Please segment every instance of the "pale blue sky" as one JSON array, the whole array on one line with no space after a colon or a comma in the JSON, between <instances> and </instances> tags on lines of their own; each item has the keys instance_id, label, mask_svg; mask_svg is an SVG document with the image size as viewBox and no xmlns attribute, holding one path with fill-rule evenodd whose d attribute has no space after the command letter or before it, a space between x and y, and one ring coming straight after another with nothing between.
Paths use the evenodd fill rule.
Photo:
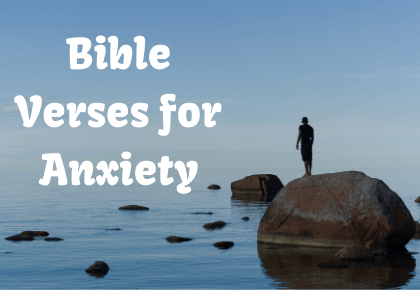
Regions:
<instances>
[{"instance_id":1,"label":"pale blue sky","mask_svg":"<svg viewBox=\"0 0 420 290\"><path fill-rule=\"evenodd\" d=\"M199 170L243 170L262 172L303 169L299 153L294 147L301 118L306 115L315 130L314 173L340 170L417 170L420 159L417 147L420 135L419 121L420 47L419 1L158 1L3 1L0 11L0 33L2 46L0 56L0 149L0 170L44 170L41 153L61 152L68 160L120 160L120 152L129 149L138 160L159 160L162 154L185 161L198 160ZM19 114L12 106L15 95L29 96L39 94L45 102L126 103L145 102L149 104L149 125L142 129L127 128L119 129L108 128L92 129L85 126L75 129L66 125L57 129L46 128L41 115L33 129L24 128ZM150 67L137 71L133 60L131 67L124 71L106 69L101 71L94 65L83 71L70 71L66 37L87 37L94 43L96 35L117 36L120 43L134 46L133 37L140 35L146 37L146 51L158 43L170 47L169 68L159 71ZM184 102L205 103L221 102L223 112L216 116L217 126L208 130L202 123L193 129L175 127L168 137L160 137L156 132L161 127L160 96L167 93L177 94L177 106Z\"/></svg>"}]
</instances>

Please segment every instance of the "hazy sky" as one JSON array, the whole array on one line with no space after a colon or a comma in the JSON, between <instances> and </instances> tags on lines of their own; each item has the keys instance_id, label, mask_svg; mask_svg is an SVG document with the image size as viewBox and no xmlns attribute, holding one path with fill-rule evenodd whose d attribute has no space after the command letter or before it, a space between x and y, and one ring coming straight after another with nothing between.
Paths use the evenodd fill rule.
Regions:
<instances>
[{"instance_id":1,"label":"hazy sky","mask_svg":"<svg viewBox=\"0 0 420 290\"><path fill-rule=\"evenodd\" d=\"M45 163L41 159L42 153L62 153L64 160L121 161L121 151L132 151L133 160L159 161L161 156L168 155L174 160L197 160L200 170L244 170L269 173L284 170L303 170L300 154L295 148L298 129L302 117L307 116L315 131L314 158L314 173L348 170L418 170L420 159L418 148L420 133L419 121L420 93L420 1L227 1L2 1L0 12L1 51L0 56L0 170L44 170ZM139 129L128 126L119 130L108 126L96 130L86 126L87 120L82 118L82 127L69 128L67 119L62 127L53 129L46 126L41 115L33 128L24 128L19 112L13 102L15 95L42 95L45 104L52 102L68 103L121 102L129 105L138 102L148 103L149 126ZM127 44L135 48L133 38L140 35L146 38L146 54L154 45L161 44L170 47L169 68L155 71L150 65L145 70L137 70L134 60L127 70L96 69L94 50L93 65L85 70L71 70L69 64L69 49L65 39L72 37L87 37L96 45L95 38L99 35L119 37L119 45ZM205 128L202 119L197 127L190 129L176 126L176 115L171 119L174 126L169 136L161 137L157 133L162 124L159 108L161 94L176 94L178 107L185 102L222 104L222 112L215 117L217 124L213 129Z\"/></svg>"}]
</instances>

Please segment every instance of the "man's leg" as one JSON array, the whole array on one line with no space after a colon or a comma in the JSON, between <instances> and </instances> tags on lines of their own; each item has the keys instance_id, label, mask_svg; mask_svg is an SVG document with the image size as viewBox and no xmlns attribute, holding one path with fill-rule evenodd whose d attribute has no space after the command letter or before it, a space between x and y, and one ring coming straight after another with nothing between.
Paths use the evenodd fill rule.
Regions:
<instances>
[{"instance_id":1,"label":"man's leg","mask_svg":"<svg viewBox=\"0 0 420 290\"><path fill-rule=\"evenodd\" d=\"M311 174L312 164L312 160L310 161L308 161L309 173L310 176Z\"/></svg>"},{"instance_id":2,"label":"man's leg","mask_svg":"<svg viewBox=\"0 0 420 290\"><path fill-rule=\"evenodd\" d=\"M310 161L304 161L305 169L306 173L305 173L304 177L307 176L309 176L310 175L309 164Z\"/></svg>"},{"instance_id":3,"label":"man's leg","mask_svg":"<svg viewBox=\"0 0 420 290\"><path fill-rule=\"evenodd\" d=\"M312 175L311 174L312 164L312 144L310 144L310 146L308 148L308 176Z\"/></svg>"}]
</instances>

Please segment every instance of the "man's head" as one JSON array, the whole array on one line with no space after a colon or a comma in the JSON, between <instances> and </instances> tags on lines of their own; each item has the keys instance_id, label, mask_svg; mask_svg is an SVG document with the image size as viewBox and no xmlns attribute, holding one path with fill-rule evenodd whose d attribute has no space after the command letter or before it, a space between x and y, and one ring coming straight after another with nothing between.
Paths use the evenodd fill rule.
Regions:
<instances>
[{"instance_id":1,"label":"man's head","mask_svg":"<svg viewBox=\"0 0 420 290\"><path fill-rule=\"evenodd\" d=\"M302 119L302 123L307 124L308 122L308 118L307 117L303 117Z\"/></svg>"}]
</instances>

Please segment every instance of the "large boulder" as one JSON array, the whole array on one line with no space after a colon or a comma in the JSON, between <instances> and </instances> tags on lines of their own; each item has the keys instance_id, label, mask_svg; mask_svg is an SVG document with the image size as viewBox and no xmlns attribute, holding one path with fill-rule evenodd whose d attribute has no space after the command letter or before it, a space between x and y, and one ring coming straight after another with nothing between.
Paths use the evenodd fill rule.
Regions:
<instances>
[{"instance_id":1,"label":"large boulder","mask_svg":"<svg viewBox=\"0 0 420 290\"><path fill-rule=\"evenodd\" d=\"M260 200L267 201L271 201L274 197L283 187L283 185L279 178L275 175L269 174L260 174L248 176L242 179L231 183L232 198L254 197Z\"/></svg>"},{"instance_id":2,"label":"large boulder","mask_svg":"<svg viewBox=\"0 0 420 290\"><path fill-rule=\"evenodd\" d=\"M285 186L276 196L267 209L261 220L258 231L258 241L268 243L340 248L350 244L358 243L365 244L371 240L381 240L387 242L388 247L395 247L404 246L415 234L415 223L409 211L399 196L382 181L377 179L368 177L364 173L355 171L343 172L317 175L296 179Z\"/></svg>"}]
</instances>

